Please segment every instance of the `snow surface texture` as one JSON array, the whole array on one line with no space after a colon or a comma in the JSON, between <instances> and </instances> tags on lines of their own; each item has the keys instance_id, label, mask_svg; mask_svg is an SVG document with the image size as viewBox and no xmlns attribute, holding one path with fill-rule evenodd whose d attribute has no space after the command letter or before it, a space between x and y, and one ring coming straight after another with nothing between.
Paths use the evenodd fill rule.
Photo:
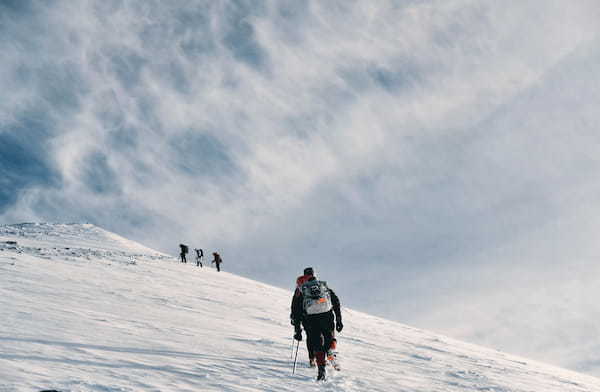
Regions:
<instances>
[{"instance_id":1,"label":"snow surface texture","mask_svg":"<svg viewBox=\"0 0 600 392\"><path fill-rule=\"evenodd\" d=\"M193 263L181 264L174 258L151 250L89 224L23 224L0 227L0 391L30 391L46 389L69 391L425 391L553 392L600 390L600 379L469 344L348 309L343 309L345 329L338 337L343 369L340 373L329 370L329 380L324 384L314 382L315 370L308 368L304 343L300 345L299 367L295 376L291 375L291 327L288 320L291 292L210 268L198 268ZM294 281L296 273L290 272L290 282Z\"/></svg>"}]
</instances>

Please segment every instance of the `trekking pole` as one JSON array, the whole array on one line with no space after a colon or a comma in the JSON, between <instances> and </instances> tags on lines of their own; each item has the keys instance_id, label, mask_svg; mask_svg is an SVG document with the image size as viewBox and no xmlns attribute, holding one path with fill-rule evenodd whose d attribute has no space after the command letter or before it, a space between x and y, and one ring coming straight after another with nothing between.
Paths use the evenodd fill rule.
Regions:
<instances>
[{"instance_id":1,"label":"trekking pole","mask_svg":"<svg viewBox=\"0 0 600 392\"><path fill-rule=\"evenodd\" d=\"M295 374L297 359L298 352L299 346L300 341L298 341L296 349L296 352L294 360L292 376L293 375Z\"/></svg>"},{"instance_id":2,"label":"trekking pole","mask_svg":"<svg viewBox=\"0 0 600 392\"><path fill-rule=\"evenodd\" d=\"M295 340L293 336L292 338L292 342L291 349L290 360L293 359L294 349L294 342Z\"/></svg>"}]
</instances>

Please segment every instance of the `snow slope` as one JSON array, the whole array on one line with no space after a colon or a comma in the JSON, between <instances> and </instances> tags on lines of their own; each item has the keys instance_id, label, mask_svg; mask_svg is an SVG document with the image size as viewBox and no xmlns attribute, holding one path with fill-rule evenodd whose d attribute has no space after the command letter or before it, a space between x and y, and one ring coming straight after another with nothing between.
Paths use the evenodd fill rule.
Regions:
<instances>
[{"instance_id":1,"label":"snow slope","mask_svg":"<svg viewBox=\"0 0 600 392\"><path fill-rule=\"evenodd\" d=\"M22 224L0 227L0 391L32 391L46 389L65 391L428 391L539 391L600 391L600 379L469 344L348 309L343 309L346 328L339 337L339 347L344 369L339 373L330 372L330 379L324 384L314 382L315 370L307 367L305 347L301 344L300 366L295 376L291 375L291 327L288 320L291 292L210 268L201 269L192 264L181 264L171 257L151 250L91 225ZM294 280L297 271L290 271L290 283ZM331 287L336 288L336 280L329 280ZM224 269L233 260L225 260Z\"/></svg>"}]
</instances>

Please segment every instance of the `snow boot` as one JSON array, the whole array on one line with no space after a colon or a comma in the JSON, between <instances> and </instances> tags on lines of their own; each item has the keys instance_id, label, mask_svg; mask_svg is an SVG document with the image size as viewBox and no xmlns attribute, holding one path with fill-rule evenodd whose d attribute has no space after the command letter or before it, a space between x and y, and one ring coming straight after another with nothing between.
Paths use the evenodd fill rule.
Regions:
<instances>
[{"instance_id":1,"label":"snow boot","mask_svg":"<svg viewBox=\"0 0 600 392\"><path fill-rule=\"evenodd\" d=\"M318 372L317 381L325 381L326 379L326 370L325 365L319 365L318 368Z\"/></svg>"}]
</instances>

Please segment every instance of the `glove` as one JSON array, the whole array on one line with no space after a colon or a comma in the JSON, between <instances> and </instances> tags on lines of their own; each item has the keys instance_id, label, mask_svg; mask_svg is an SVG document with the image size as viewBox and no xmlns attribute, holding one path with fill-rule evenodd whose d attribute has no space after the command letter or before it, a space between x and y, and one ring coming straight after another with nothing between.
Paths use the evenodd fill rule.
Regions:
<instances>
[{"instance_id":1,"label":"glove","mask_svg":"<svg viewBox=\"0 0 600 392\"><path fill-rule=\"evenodd\" d=\"M341 332L343 328L343 324L341 320L340 320L336 321L336 323L335 328L337 332Z\"/></svg>"},{"instance_id":2,"label":"glove","mask_svg":"<svg viewBox=\"0 0 600 392\"><path fill-rule=\"evenodd\" d=\"M294 339L298 341L302 341L302 330L298 328L295 329Z\"/></svg>"}]
</instances>

